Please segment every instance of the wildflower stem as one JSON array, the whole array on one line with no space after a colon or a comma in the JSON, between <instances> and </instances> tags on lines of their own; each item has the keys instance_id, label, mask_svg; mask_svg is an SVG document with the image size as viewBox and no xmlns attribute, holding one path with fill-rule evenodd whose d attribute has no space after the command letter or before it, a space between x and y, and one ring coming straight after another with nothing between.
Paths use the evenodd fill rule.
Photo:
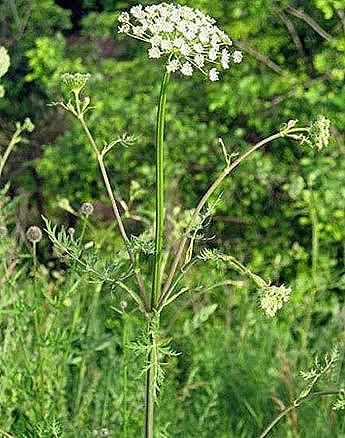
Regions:
<instances>
[{"instance_id":1,"label":"wildflower stem","mask_svg":"<svg viewBox=\"0 0 345 438\"><path fill-rule=\"evenodd\" d=\"M300 406L303 402L307 401L312 398L319 397L337 395L339 394L339 390L336 390L332 391L320 391L312 393L311 393L305 397L296 404L296 401L291 405L282 411L266 428L260 435L258 438L265 438L282 418L284 418L287 414Z\"/></svg>"},{"instance_id":2,"label":"wildflower stem","mask_svg":"<svg viewBox=\"0 0 345 438\"><path fill-rule=\"evenodd\" d=\"M198 217L201 211L209 199L220 185L221 185L225 178L233 171L247 158L257 150L269 143L279 138L285 137L292 133L305 132L306 128L293 128L288 130L284 130L270 136L254 145L231 164L224 169L223 171L212 184L201 199L195 210L185 233L185 237L181 241L175 258L173 262L162 292L159 302L164 302L163 301L169 291L170 286L182 257L184 249L187 243L190 232L192 228L192 225Z\"/></svg>"},{"instance_id":3,"label":"wildflower stem","mask_svg":"<svg viewBox=\"0 0 345 438\"><path fill-rule=\"evenodd\" d=\"M104 162L103 156L98 147L85 121L83 114L80 111L78 114L78 118L89 141L97 156L98 161L101 172L107 192L111 202L113 211L119 228L120 233L126 247L128 255L133 265L135 274L138 284L140 292L141 299L145 308L148 312L149 308L148 301L146 296L144 282L141 274L139 269L136 265L134 256L131 250L129 240L119 211L116 202L114 194L112 189L107 171ZM78 104L78 98L77 101Z\"/></svg>"},{"instance_id":4,"label":"wildflower stem","mask_svg":"<svg viewBox=\"0 0 345 438\"><path fill-rule=\"evenodd\" d=\"M0 177L2 176L3 170L6 163L9 157L17 143L19 143L21 140L22 127L18 126L11 139L0 161Z\"/></svg>"},{"instance_id":5,"label":"wildflower stem","mask_svg":"<svg viewBox=\"0 0 345 438\"><path fill-rule=\"evenodd\" d=\"M159 102L157 116L156 141L156 218L155 241L155 261L151 300L151 309L156 308L157 303L160 292L162 272L162 254L163 244L164 222L164 137L165 117L167 94L167 89L170 75L165 71L162 81Z\"/></svg>"},{"instance_id":6,"label":"wildflower stem","mask_svg":"<svg viewBox=\"0 0 345 438\"><path fill-rule=\"evenodd\" d=\"M167 91L170 75L166 70L162 80L157 115L156 140L156 216L155 239L155 258L150 307L152 312L156 309L161 288L162 268L162 258L164 226L164 134ZM146 390L145 438L153 438L154 428L154 406L155 398L156 376L154 369L154 363L155 359L153 351L149 351L147 358ZM150 339L150 342L154 342L151 325L151 321L149 321L148 331Z\"/></svg>"}]
</instances>

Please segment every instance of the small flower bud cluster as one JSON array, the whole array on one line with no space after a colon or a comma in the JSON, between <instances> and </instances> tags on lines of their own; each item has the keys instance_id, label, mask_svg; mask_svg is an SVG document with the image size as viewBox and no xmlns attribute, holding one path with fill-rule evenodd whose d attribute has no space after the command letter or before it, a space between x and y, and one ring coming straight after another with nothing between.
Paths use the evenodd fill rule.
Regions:
<instances>
[{"instance_id":1,"label":"small flower bud cluster","mask_svg":"<svg viewBox=\"0 0 345 438\"><path fill-rule=\"evenodd\" d=\"M284 303L288 301L291 293L291 289L289 286L288 288L283 285L279 286L270 286L264 287L261 291L259 298L260 306L268 317L274 317L278 311L283 307Z\"/></svg>"},{"instance_id":2,"label":"small flower bud cluster","mask_svg":"<svg viewBox=\"0 0 345 438\"><path fill-rule=\"evenodd\" d=\"M108 437L110 433L109 430L110 429L104 428L100 429L97 429L93 430L92 435L92 436L97 437Z\"/></svg>"},{"instance_id":3,"label":"small flower bud cluster","mask_svg":"<svg viewBox=\"0 0 345 438\"><path fill-rule=\"evenodd\" d=\"M26 117L22 126L23 130L25 130L29 132L31 132L33 131L35 127L30 118Z\"/></svg>"},{"instance_id":4,"label":"small flower bud cluster","mask_svg":"<svg viewBox=\"0 0 345 438\"><path fill-rule=\"evenodd\" d=\"M4 225L0 225L0 238L2 238L7 237L8 233L8 230L6 226Z\"/></svg>"},{"instance_id":5,"label":"small flower bud cluster","mask_svg":"<svg viewBox=\"0 0 345 438\"><path fill-rule=\"evenodd\" d=\"M0 47L0 78L5 75L9 68L10 64L10 58L5 47ZM4 88L0 85L0 98L4 97L5 93L5 92Z\"/></svg>"},{"instance_id":6,"label":"small flower bud cluster","mask_svg":"<svg viewBox=\"0 0 345 438\"><path fill-rule=\"evenodd\" d=\"M120 14L118 21L120 22L119 31L139 40L149 43L150 47L148 51L149 58L156 59L163 57L168 58L166 69L170 73L178 71L186 77L192 76L195 69L199 70L212 81L219 81L219 68L226 70L230 68L230 63L241 63L243 57L241 52L237 50L230 52L231 41L230 37L215 25L216 21L212 18L195 9L185 6L162 3L143 8L142 5L134 6L127 12Z\"/></svg>"},{"instance_id":7,"label":"small flower bud cluster","mask_svg":"<svg viewBox=\"0 0 345 438\"><path fill-rule=\"evenodd\" d=\"M94 211L94 206L90 203L86 202L82 204L81 208L81 212L86 216L90 216Z\"/></svg>"},{"instance_id":8,"label":"small flower bud cluster","mask_svg":"<svg viewBox=\"0 0 345 438\"><path fill-rule=\"evenodd\" d=\"M71 91L76 94L79 94L81 90L85 87L91 75L88 73L84 74L80 73L66 73L62 75L61 79L64 85Z\"/></svg>"},{"instance_id":9,"label":"small flower bud cluster","mask_svg":"<svg viewBox=\"0 0 345 438\"><path fill-rule=\"evenodd\" d=\"M36 226L31 226L27 229L26 234L26 236L28 240L32 243L38 243L42 238L42 232L40 228Z\"/></svg>"},{"instance_id":10,"label":"small flower bud cluster","mask_svg":"<svg viewBox=\"0 0 345 438\"><path fill-rule=\"evenodd\" d=\"M328 146L330 137L330 120L323 116L319 116L316 121L312 123L309 129L308 141L312 147L316 147L319 151Z\"/></svg>"}]
</instances>

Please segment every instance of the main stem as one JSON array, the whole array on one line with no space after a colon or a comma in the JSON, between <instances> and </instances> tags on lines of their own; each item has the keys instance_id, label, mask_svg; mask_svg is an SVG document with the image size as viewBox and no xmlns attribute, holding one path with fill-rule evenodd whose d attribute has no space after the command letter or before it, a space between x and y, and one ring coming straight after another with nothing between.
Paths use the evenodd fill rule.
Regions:
<instances>
[{"instance_id":1,"label":"main stem","mask_svg":"<svg viewBox=\"0 0 345 438\"><path fill-rule=\"evenodd\" d=\"M162 268L163 243L164 231L164 134L167 91L170 75L165 71L162 81L157 114L156 141L156 215L155 238L155 256L150 307L152 314L156 310L161 290ZM153 438L154 430L154 419L155 387L156 385L153 364L153 355L152 351L148 354L147 361L146 384L146 406L145 429L145 438ZM152 342L152 324L150 320L148 323L148 334Z\"/></svg>"},{"instance_id":2,"label":"main stem","mask_svg":"<svg viewBox=\"0 0 345 438\"><path fill-rule=\"evenodd\" d=\"M169 73L165 71L162 81L159 101L157 115L156 140L156 216L155 239L155 260L151 299L151 308L152 310L156 308L161 286L162 268L162 258L164 226L164 137L165 117L167 94L167 90L169 79Z\"/></svg>"}]
</instances>

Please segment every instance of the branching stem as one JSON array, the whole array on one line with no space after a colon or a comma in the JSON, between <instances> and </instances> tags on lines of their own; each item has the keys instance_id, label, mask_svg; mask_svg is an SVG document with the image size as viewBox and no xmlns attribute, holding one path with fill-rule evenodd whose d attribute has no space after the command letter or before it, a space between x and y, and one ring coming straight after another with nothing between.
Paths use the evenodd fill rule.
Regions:
<instances>
[{"instance_id":1,"label":"branching stem","mask_svg":"<svg viewBox=\"0 0 345 438\"><path fill-rule=\"evenodd\" d=\"M166 281L160 298L160 302L163 302L166 296L169 292L169 289L183 254L183 252L188 240L188 236L191 230L193 224L198 217L201 211L213 194L222 183L227 176L231 173L247 158L257 150L269 143L277 139L288 136L291 134L306 132L308 128L292 128L290 129L281 131L264 139L253 146L246 152L233 162L233 163L226 167L213 183L206 192L201 199L195 210L185 233L185 237L181 241L175 258Z\"/></svg>"},{"instance_id":2,"label":"branching stem","mask_svg":"<svg viewBox=\"0 0 345 438\"><path fill-rule=\"evenodd\" d=\"M78 114L78 118L87 137L97 157L99 165L104 182L112 207L119 229L123 241L127 250L128 255L133 265L134 272L136 277L140 292L141 299L144 307L148 312L149 308L147 297L145 291L144 281L139 268L136 264L134 256L130 247L130 243L118 208L116 202L114 194L104 162L104 156L98 147L85 121L83 113L80 112L80 107L79 98L76 99Z\"/></svg>"}]
</instances>

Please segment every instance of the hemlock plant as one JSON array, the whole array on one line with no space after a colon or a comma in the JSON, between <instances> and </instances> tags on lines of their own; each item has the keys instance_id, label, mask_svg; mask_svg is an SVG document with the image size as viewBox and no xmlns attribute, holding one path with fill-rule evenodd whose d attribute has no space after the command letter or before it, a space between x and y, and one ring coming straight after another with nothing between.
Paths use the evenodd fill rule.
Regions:
<instances>
[{"instance_id":1,"label":"hemlock plant","mask_svg":"<svg viewBox=\"0 0 345 438\"><path fill-rule=\"evenodd\" d=\"M55 247L72 262L78 264L90 277L93 282L108 283L116 290L120 290L132 300L146 322L146 332L132 347L147 357L143 370L146 376L145 407L145 438L153 438L155 427L155 403L160 385L165 375L164 365L168 357L176 355L162 333L161 320L164 316L164 311L188 291L194 290L183 282L190 269L196 269L199 263L227 264L235 270L246 276L257 285L259 305L268 317L274 317L288 300L292 292L290 287L272 285L233 257L207 248L197 250L195 243L199 239L208 219L213 215L215 204L214 195L225 179L234 172L239 165L256 151L276 140L287 138L302 144L306 143L318 151L329 144L329 121L321 116L308 127L299 127L296 120L290 120L277 132L251 146L241 155L231 156L220 138L220 145L224 159L224 169L216 178L189 215L187 222L180 226L176 252L168 243L171 238L165 228L166 203L165 198L165 124L169 83L175 74L188 78L199 72L212 82L220 80L220 71L230 70L242 61L242 52L233 49L231 38L217 27L215 20L199 11L186 6L163 3L145 7L138 5L119 15L119 32L148 44L148 58L162 62L162 82L157 110L156 133L156 204L154 234L153 242L145 237L150 234L150 228L141 236L132 237L128 234L118 206L120 198L111 183L105 161L106 155L118 145L133 144L135 139L124 135L100 146L96 141L87 124L87 113L92 110L90 97L84 94L90 75L79 73L67 73L63 75L62 82L72 96L69 100L55 103L74 115L79 121L94 152L126 251L127 257L120 253L110 265L102 266L92 258L86 258L76 239L63 229L60 233L46 220L47 232ZM152 271L152 276L146 274Z\"/></svg>"}]
</instances>

